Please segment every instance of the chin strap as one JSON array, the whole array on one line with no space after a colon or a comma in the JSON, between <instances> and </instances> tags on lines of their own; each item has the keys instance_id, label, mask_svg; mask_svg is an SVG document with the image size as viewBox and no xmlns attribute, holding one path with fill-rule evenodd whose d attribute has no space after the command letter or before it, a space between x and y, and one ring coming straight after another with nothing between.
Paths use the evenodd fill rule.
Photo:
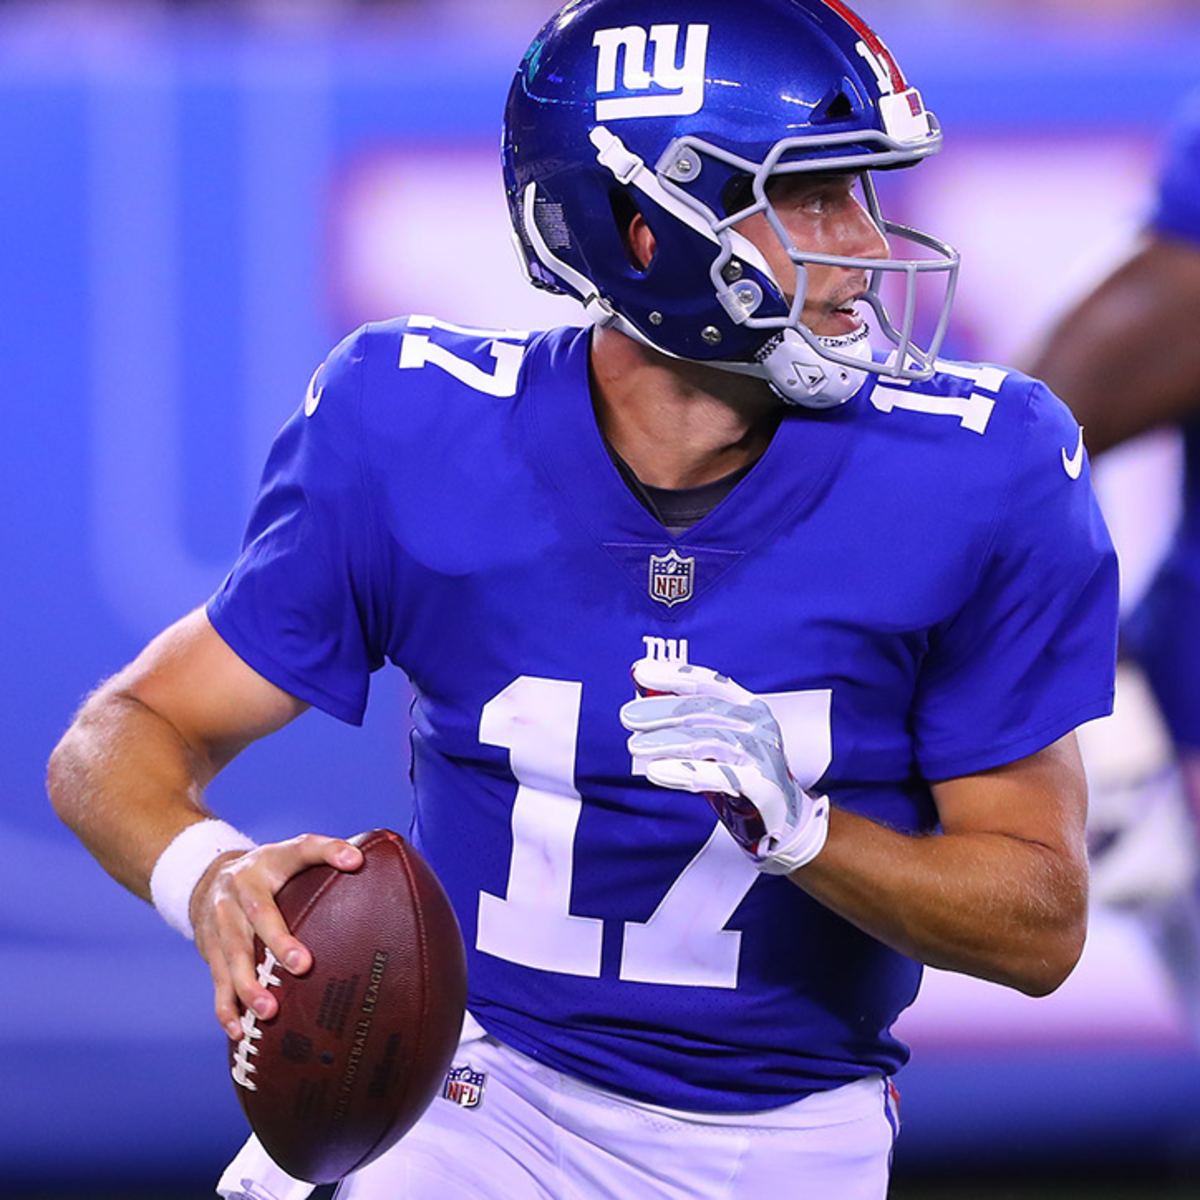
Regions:
<instances>
[{"instance_id":1,"label":"chin strap","mask_svg":"<svg viewBox=\"0 0 1200 1200\"><path fill-rule=\"evenodd\" d=\"M787 404L816 409L832 408L844 403L857 393L867 379L868 371L840 364L826 358L796 330L788 329L777 334L764 345L751 363L729 362L711 362L712 366L731 372L765 379L776 394ZM837 337L815 337L822 346L839 354L864 362L871 362L869 327L864 323L856 331Z\"/></svg>"},{"instance_id":2,"label":"chin strap","mask_svg":"<svg viewBox=\"0 0 1200 1200\"><path fill-rule=\"evenodd\" d=\"M867 372L840 364L823 357L795 330L786 330L779 339L768 344L760 360L770 387L788 404L818 409L835 407L844 403L857 393L867 379ZM819 342L827 348L862 361L870 361L871 355L868 327L864 324L856 330L840 337L819 337Z\"/></svg>"}]
</instances>

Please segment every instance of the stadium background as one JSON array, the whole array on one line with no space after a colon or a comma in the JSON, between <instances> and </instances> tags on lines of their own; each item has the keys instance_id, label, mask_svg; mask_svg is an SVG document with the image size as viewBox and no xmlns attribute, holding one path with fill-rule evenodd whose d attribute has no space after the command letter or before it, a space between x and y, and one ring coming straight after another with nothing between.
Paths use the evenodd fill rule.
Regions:
<instances>
[{"instance_id":1,"label":"stadium background","mask_svg":"<svg viewBox=\"0 0 1200 1200\"><path fill-rule=\"evenodd\" d=\"M553 2L280 3L0 3L0 360L6 385L0 455L3 687L0 691L0 1055L0 1195L203 1195L244 1136L201 961L153 915L111 883L58 823L43 798L44 761L81 696L160 628L207 597L232 559L265 449L328 348L357 323L407 310L496 327L577 321L575 308L525 289L511 254L496 162L498 120L511 71ZM943 157L886 181L890 208L962 248L965 262L950 356L1008 359L1141 217L1169 113L1200 74L1200 13L1194 3L862 2L948 131ZM906 1127L897 1154L897 1196L1023 1196L1015 1180L1053 1180L1057 1196L1200 1195L1200 1063L1159 964L1129 916L1099 911L1082 967L1059 994L1040 1002L935 972L905 1026L916 1053L901 1079ZM213 790L214 805L261 840L309 829L343 833L407 821L406 694L398 677L377 677L365 733L313 714L234 764ZM1178 451L1163 435L1114 461L1102 481L1135 595L1169 527Z\"/></svg>"}]
</instances>

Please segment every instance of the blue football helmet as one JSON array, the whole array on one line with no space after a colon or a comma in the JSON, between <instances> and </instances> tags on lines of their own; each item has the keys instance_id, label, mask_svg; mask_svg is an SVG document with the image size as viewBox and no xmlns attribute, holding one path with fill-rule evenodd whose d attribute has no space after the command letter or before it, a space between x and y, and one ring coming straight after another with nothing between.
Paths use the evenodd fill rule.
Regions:
<instances>
[{"instance_id":1,"label":"blue football helmet","mask_svg":"<svg viewBox=\"0 0 1200 1200\"><path fill-rule=\"evenodd\" d=\"M787 402L823 408L848 400L871 372L911 381L929 378L948 323L959 260L954 249L929 235L885 221L868 171L916 164L941 146L940 127L874 31L839 0L572 0L539 33L518 69L507 103L502 147L506 187L519 255L534 286L578 297L594 321L614 326L664 354L764 378ZM860 175L868 211L881 232L924 248L921 257L873 259L816 254L794 245L768 198L767 185L778 174L821 171ZM884 362L873 362L865 325L841 338L819 337L801 322L810 263L864 270L871 283L864 297L897 350ZM787 298L759 250L736 229L738 222L763 212L797 270L796 296ZM923 350L913 342L918 277L934 271L944 276L944 297L930 344ZM640 211L657 241L653 259L643 270L630 256L625 235L632 213ZM905 284L902 315L894 321L879 289L890 274Z\"/></svg>"}]
</instances>

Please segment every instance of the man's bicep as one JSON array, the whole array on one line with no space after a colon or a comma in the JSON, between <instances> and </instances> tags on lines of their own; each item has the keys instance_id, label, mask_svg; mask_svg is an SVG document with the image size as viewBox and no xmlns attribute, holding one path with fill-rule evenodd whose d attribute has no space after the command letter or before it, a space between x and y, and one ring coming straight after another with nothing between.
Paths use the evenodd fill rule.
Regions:
<instances>
[{"instance_id":1,"label":"man's bicep","mask_svg":"<svg viewBox=\"0 0 1200 1200\"><path fill-rule=\"evenodd\" d=\"M1087 783L1074 732L1026 758L985 771L932 784L932 790L942 826L946 833L993 833L1043 845L1084 863Z\"/></svg>"},{"instance_id":2,"label":"man's bicep","mask_svg":"<svg viewBox=\"0 0 1200 1200\"><path fill-rule=\"evenodd\" d=\"M206 759L212 771L219 770L251 742L281 728L305 710L307 705L269 681L242 660L214 630L203 607L189 614L154 639L133 662L105 685L104 691L128 697L169 721L197 755Z\"/></svg>"}]
</instances>

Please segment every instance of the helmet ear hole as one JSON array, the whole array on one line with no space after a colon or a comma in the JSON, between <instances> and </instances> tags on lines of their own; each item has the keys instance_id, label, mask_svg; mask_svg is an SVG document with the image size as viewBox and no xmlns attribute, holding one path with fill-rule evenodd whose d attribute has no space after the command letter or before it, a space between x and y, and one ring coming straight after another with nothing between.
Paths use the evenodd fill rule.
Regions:
<instances>
[{"instance_id":1,"label":"helmet ear hole","mask_svg":"<svg viewBox=\"0 0 1200 1200\"><path fill-rule=\"evenodd\" d=\"M812 118L813 124L826 124L849 120L859 117L863 110L863 106L853 82L848 78L844 78L833 86L816 105Z\"/></svg>"},{"instance_id":2,"label":"helmet ear hole","mask_svg":"<svg viewBox=\"0 0 1200 1200\"><path fill-rule=\"evenodd\" d=\"M640 242L635 236L634 223L640 218L644 225L645 219L641 211L628 192L623 189L612 189L608 195L616 229L630 266L643 275L649 269L654 259L654 251L651 249L647 257L640 252Z\"/></svg>"},{"instance_id":3,"label":"helmet ear hole","mask_svg":"<svg viewBox=\"0 0 1200 1200\"><path fill-rule=\"evenodd\" d=\"M837 96L830 102L822 115L828 120L837 120L851 117L854 111L850 101L844 92L839 92Z\"/></svg>"},{"instance_id":4,"label":"helmet ear hole","mask_svg":"<svg viewBox=\"0 0 1200 1200\"><path fill-rule=\"evenodd\" d=\"M726 183L722 192L721 201L726 217L731 216L751 206L754 202L753 179L749 174L741 174L733 177Z\"/></svg>"}]
</instances>

